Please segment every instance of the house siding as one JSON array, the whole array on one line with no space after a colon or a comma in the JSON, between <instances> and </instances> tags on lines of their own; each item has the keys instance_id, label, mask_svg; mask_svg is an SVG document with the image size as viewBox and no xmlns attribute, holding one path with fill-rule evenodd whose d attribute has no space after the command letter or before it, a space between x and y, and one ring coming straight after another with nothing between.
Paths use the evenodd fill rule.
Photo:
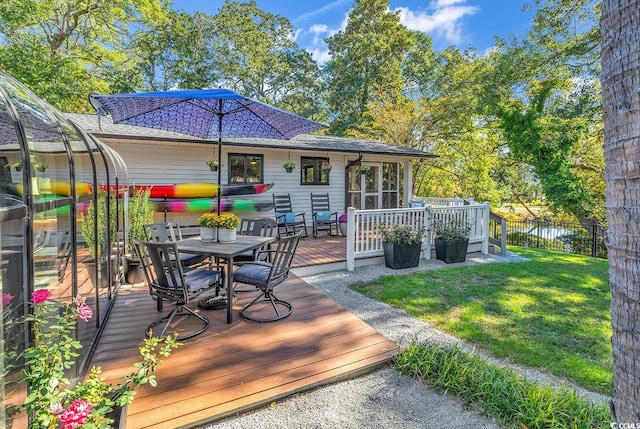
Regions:
<instances>
[{"instance_id":1,"label":"house siding","mask_svg":"<svg viewBox=\"0 0 640 429\"><path fill-rule=\"evenodd\" d=\"M343 213L345 204L345 167L348 161L357 159L357 155L322 151L292 151L272 149L230 146L223 146L222 155L222 182L227 184L228 176L227 166L228 153L260 154L264 156L264 183L274 183L273 188L265 194L239 196L234 198L259 202L271 202L273 194L291 194L293 211L306 213L307 226L311 226L311 210L310 197L311 193L329 193L332 210ZM205 162L213 158L217 148L216 144L207 145L197 144L132 140L120 138L116 140L104 138L100 139L121 155L127 165L130 185L177 184L195 182L217 182L217 173L211 171ZM301 185L299 169L302 157L328 157L334 168L330 171L330 185ZM199 213L180 213L168 212L165 219L165 213L156 213L155 217L157 221L174 220L184 225L196 223ZM236 213L242 217L253 217L274 216L273 210L250 213ZM287 173L282 165L290 159L297 165L292 173Z\"/></svg>"}]
</instances>

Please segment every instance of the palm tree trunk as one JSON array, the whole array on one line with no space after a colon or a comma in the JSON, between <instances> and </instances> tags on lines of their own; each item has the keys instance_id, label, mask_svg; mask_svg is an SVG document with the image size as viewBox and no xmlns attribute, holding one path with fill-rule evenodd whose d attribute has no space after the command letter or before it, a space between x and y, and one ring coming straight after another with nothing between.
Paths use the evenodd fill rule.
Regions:
<instances>
[{"instance_id":1,"label":"palm tree trunk","mask_svg":"<svg viewBox=\"0 0 640 429\"><path fill-rule=\"evenodd\" d=\"M613 362L613 395L612 410L617 423L640 424L640 51L640 6L636 0L603 0L600 25L601 42L603 110L605 128L606 198L608 229L607 243L610 266Z\"/></svg>"}]
</instances>

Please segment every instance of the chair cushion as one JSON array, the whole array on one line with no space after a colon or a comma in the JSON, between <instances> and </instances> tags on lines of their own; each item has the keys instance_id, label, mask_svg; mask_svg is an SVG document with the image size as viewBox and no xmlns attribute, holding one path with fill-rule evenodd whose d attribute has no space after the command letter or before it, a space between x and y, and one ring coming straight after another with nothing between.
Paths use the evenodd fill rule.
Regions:
<instances>
[{"instance_id":1,"label":"chair cushion","mask_svg":"<svg viewBox=\"0 0 640 429\"><path fill-rule=\"evenodd\" d=\"M179 256L182 263L184 267L190 267L201 263L207 259L207 256L196 254L184 253L180 253Z\"/></svg>"},{"instance_id":2,"label":"chair cushion","mask_svg":"<svg viewBox=\"0 0 640 429\"><path fill-rule=\"evenodd\" d=\"M332 216L332 212L326 211L322 212L317 212L316 215L316 220L319 221L330 221Z\"/></svg>"},{"instance_id":3,"label":"chair cushion","mask_svg":"<svg viewBox=\"0 0 640 429\"><path fill-rule=\"evenodd\" d=\"M254 285L260 287L264 287L268 279L271 266L251 263L249 263L241 266L233 271L233 280L237 282Z\"/></svg>"},{"instance_id":4,"label":"chair cushion","mask_svg":"<svg viewBox=\"0 0 640 429\"><path fill-rule=\"evenodd\" d=\"M276 212L276 217L278 218L278 222L282 222L282 217L280 216L284 216L284 222L291 223L292 223L296 221L296 214L294 213Z\"/></svg>"},{"instance_id":5,"label":"chair cushion","mask_svg":"<svg viewBox=\"0 0 640 429\"><path fill-rule=\"evenodd\" d=\"M219 271L206 269L190 273L189 275L185 275L185 280L187 284L187 289L190 293L198 291L202 289L208 288L215 285L219 281L221 277L221 273Z\"/></svg>"}]
</instances>

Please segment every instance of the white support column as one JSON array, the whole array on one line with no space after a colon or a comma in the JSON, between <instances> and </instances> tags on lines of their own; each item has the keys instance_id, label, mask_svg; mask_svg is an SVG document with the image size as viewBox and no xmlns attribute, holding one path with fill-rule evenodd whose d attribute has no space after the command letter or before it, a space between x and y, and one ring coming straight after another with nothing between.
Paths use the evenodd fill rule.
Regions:
<instances>
[{"instance_id":1,"label":"white support column","mask_svg":"<svg viewBox=\"0 0 640 429\"><path fill-rule=\"evenodd\" d=\"M412 192L413 186L413 175L412 164L411 160L408 160L403 163L404 175L403 191L404 195L404 202L403 207L409 207L409 202L414 193Z\"/></svg>"},{"instance_id":2,"label":"white support column","mask_svg":"<svg viewBox=\"0 0 640 429\"><path fill-rule=\"evenodd\" d=\"M346 257L347 271L354 271L355 267L355 208L351 207L347 207L347 236Z\"/></svg>"},{"instance_id":3,"label":"white support column","mask_svg":"<svg viewBox=\"0 0 640 429\"><path fill-rule=\"evenodd\" d=\"M483 204L484 208L482 217L483 217L482 221L483 227L482 254L488 254L489 236L489 229L490 209L489 202L484 202Z\"/></svg>"}]
</instances>

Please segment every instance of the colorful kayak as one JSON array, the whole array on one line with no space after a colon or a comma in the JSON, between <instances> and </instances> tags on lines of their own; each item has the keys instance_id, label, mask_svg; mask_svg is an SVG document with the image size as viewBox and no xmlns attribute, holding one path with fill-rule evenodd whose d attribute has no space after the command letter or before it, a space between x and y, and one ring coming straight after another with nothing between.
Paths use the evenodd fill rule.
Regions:
<instances>
[{"instance_id":1,"label":"colorful kayak","mask_svg":"<svg viewBox=\"0 0 640 429\"><path fill-rule=\"evenodd\" d=\"M184 200L152 200L151 203L154 207L154 211L159 212L190 213L203 213L217 210L217 204L216 199L203 198L198 199ZM258 202L250 200L223 199L221 202L221 211L231 211L241 213L247 213L261 211L267 211L271 210L273 206L272 202Z\"/></svg>"},{"instance_id":2,"label":"colorful kayak","mask_svg":"<svg viewBox=\"0 0 640 429\"><path fill-rule=\"evenodd\" d=\"M132 191L137 190L151 190L150 198L168 198L172 199L181 198L210 198L218 195L218 185L214 183L200 182L202 183L189 183L169 185L136 185ZM249 184L237 185L231 184L222 186L222 196L261 194L271 189L274 184Z\"/></svg>"},{"instance_id":3,"label":"colorful kayak","mask_svg":"<svg viewBox=\"0 0 640 429\"><path fill-rule=\"evenodd\" d=\"M51 195L67 197L71 196L71 187L69 182L52 180L43 178L38 178L32 183L37 186L38 193L43 194L51 194ZM3 185L7 192L15 195L22 196L23 192L23 185L20 183L8 183ZM83 183L81 182L76 184L76 191L77 195L87 195L92 193L92 186L88 183Z\"/></svg>"}]
</instances>

